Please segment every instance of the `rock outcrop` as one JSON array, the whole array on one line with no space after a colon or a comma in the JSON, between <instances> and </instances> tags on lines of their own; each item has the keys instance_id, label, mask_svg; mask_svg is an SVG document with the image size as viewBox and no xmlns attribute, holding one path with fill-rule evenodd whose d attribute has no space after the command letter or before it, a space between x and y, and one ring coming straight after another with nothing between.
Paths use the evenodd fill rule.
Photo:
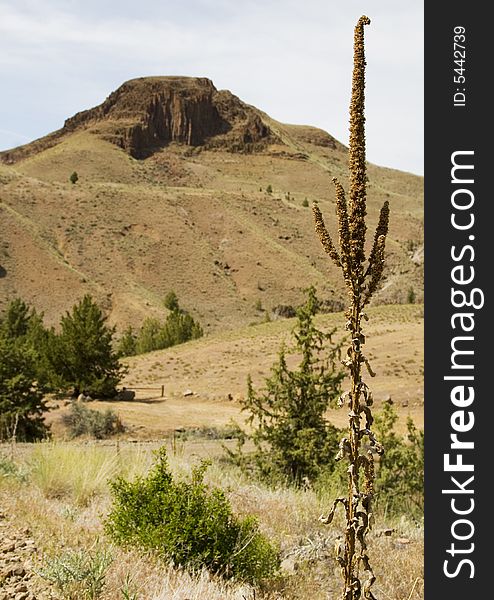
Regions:
<instances>
[{"instance_id":1,"label":"rock outcrop","mask_svg":"<svg viewBox=\"0 0 494 600\"><path fill-rule=\"evenodd\" d=\"M2 162L11 163L58 143L66 135L82 129L89 129L122 148L135 158L144 159L159 149L173 142L190 146L222 147L235 152L263 150L267 145L279 141L262 119L260 111L244 103L228 91L218 91L208 78L171 77L148 77L129 80L112 93L100 106L78 113L66 120L63 128L30 144L0 154Z\"/></svg>"}]
</instances>

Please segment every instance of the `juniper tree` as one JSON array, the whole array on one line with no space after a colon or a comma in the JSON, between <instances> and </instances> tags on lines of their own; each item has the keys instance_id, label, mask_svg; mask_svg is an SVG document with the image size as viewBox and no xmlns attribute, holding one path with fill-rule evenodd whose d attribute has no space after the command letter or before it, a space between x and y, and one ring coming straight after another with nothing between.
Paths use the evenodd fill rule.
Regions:
<instances>
[{"instance_id":1,"label":"juniper tree","mask_svg":"<svg viewBox=\"0 0 494 600\"><path fill-rule=\"evenodd\" d=\"M107 325L106 318L99 307L93 300L90 295L86 296L61 318L61 333L55 338L51 354L52 369L58 374L60 387L67 389L73 388L75 396L81 391L86 390L94 397L110 397L114 395L116 388L126 371L119 361L117 354L113 349L113 337L115 329Z\"/></svg>"},{"instance_id":2,"label":"juniper tree","mask_svg":"<svg viewBox=\"0 0 494 600\"><path fill-rule=\"evenodd\" d=\"M0 440L13 439L25 441L31 441L41 439L47 435L48 429L44 422L44 413L49 409L44 399L45 389L37 380L36 363L36 357L33 351L29 348L16 343L15 340L0 333Z\"/></svg>"},{"instance_id":3,"label":"juniper tree","mask_svg":"<svg viewBox=\"0 0 494 600\"><path fill-rule=\"evenodd\" d=\"M370 528L374 490L374 454L383 454L383 449L372 432L373 417L371 412L372 394L362 377L362 368L366 367L370 377L375 376L363 351L365 337L362 330L362 321L368 319L363 310L377 289L383 273L385 242L388 229L389 206L387 201L382 207L369 256L365 256L366 222L366 189L365 120L364 112L365 84L364 26L370 23L368 17L362 16L355 27L354 42L354 62L350 111L349 178L349 199L347 204L344 188L337 179L333 178L336 194L336 211L338 219L339 251L335 245L325 226L322 214L317 205L313 206L316 232L326 252L342 273L349 294L350 304L346 313L347 320L346 327L351 336L351 344L348 349L344 363L349 372L351 388L340 397L339 404L348 406L349 425L347 433L340 443L337 458L348 460L348 495L335 500L329 514L321 519L327 523L331 522L338 504L342 504L345 510L346 522L344 541L337 549L337 560L341 568L344 584L342 600L376 600L370 588L375 580L367 552L366 536ZM360 568L368 573L363 585L360 579Z\"/></svg>"},{"instance_id":4,"label":"juniper tree","mask_svg":"<svg viewBox=\"0 0 494 600\"><path fill-rule=\"evenodd\" d=\"M297 323L293 332L295 342L293 351L300 356L299 368L291 369L287 363L287 352L284 346L280 349L278 360L272 367L272 376L266 379L264 390L255 391L249 376L247 396L241 409L250 412L247 421L253 428L250 438L255 444L254 462L261 476L271 482L281 479L297 486L307 481L314 481L322 469L334 467L334 455L337 449L338 437L336 428L326 421L324 415L331 401L339 395L343 372L336 367L339 357L340 345L334 345L329 353L321 354L334 332L323 332L314 325L314 318L319 304L313 286L308 291L307 301L297 312Z\"/></svg>"}]
</instances>

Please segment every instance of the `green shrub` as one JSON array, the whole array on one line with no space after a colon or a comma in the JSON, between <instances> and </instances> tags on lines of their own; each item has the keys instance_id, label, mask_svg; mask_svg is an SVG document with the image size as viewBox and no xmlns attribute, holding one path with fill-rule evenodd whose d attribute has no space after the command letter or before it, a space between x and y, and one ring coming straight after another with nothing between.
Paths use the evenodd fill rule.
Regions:
<instances>
[{"instance_id":1,"label":"green shrub","mask_svg":"<svg viewBox=\"0 0 494 600\"><path fill-rule=\"evenodd\" d=\"M72 437L77 437L83 435L89 435L98 439L103 439L120 432L124 430L123 425L118 415L110 409L103 411L99 411L88 408L81 402L74 402L70 407L69 412L63 416L63 422L68 427Z\"/></svg>"},{"instance_id":2,"label":"green shrub","mask_svg":"<svg viewBox=\"0 0 494 600\"><path fill-rule=\"evenodd\" d=\"M388 513L406 513L421 516L424 508L424 433L416 428L411 418L407 419L407 435L405 439L398 436L392 429L398 418L396 412L390 404L385 403L382 412L375 417L375 429L379 440L385 448L385 452L380 458L377 468L376 484L377 504L380 508L385 508Z\"/></svg>"},{"instance_id":3,"label":"green shrub","mask_svg":"<svg viewBox=\"0 0 494 600\"><path fill-rule=\"evenodd\" d=\"M147 477L139 477L132 482L119 477L110 484L113 500L113 506L106 522L106 530L113 540L120 544L154 550L160 555L178 565L194 569L204 567L227 578L233 577L248 581L257 581L270 576L277 570L279 563L277 551L268 539L260 533L256 519L251 516L240 518L233 514L231 507L223 491L218 488L209 488L203 481L207 463L202 463L194 469L190 481L174 480L169 469L165 449L161 448L157 454L157 461Z\"/></svg>"},{"instance_id":4,"label":"green shrub","mask_svg":"<svg viewBox=\"0 0 494 600\"><path fill-rule=\"evenodd\" d=\"M7 479L11 479L23 482L27 480L27 474L24 469L20 468L13 460L7 457L0 454L0 480L3 478Z\"/></svg>"},{"instance_id":5,"label":"green shrub","mask_svg":"<svg viewBox=\"0 0 494 600\"><path fill-rule=\"evenodd\" d=\"M309 205L308 199L307 198L304 198L303 202L302 200L302 206L304 207L308 207Z\"/></svg>"},{"instance_id":6,"label":"green shrub","mask_svg":"<svg viewBox=\"0 0 494 600\"><path fill-rule=\"evenodd\" d=\"M164 299L164 305L168 310L172 311L176 310L180 310L177 294L172 290L168 292Z\"/></svg>"},{"instance_id":7,"label":"green shrub","mask_svg":"<svg viewBox=\"0 0 494 600\"><path fill-rule=\"evenodd\" d=\"M69 550L46 561L44 567L37 573L61 592L63 598L70 600L96 600L101 597L105 583L106 572L112 561L112 558L108 551L100 550L92 551L76 550Z\"/></svg>"},{"instance_id":8,"label":"green shrub","mask_svg":"<svg viewBox=\"0 0 494 600\"><path fill-rule=\"evenodd\" d=\"M70 182L74 185L78 180L79 179L78 175L76 171L73 171L69 178Z\"/></svg>"}]
</instances>

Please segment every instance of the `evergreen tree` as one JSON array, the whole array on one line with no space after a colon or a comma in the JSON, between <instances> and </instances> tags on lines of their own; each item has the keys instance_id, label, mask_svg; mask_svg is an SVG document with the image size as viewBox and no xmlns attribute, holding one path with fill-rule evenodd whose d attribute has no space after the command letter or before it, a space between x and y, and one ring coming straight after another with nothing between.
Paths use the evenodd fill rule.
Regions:
<instances>
[{"instance_id":1,"label":"evergreen tree","mask_svg":"<svg viewBox=\"0 0 494 600\"><path fill-rule=\"evenodd\" d=\"M14 339L8 338L3 333L0 337L0 440L12 439L14 436L16 440L29 441L40 439L46 436L48 429L45 424L43 415L48 409L43 398L45 390L37 381L36 356L29 348L16 343Z\"/></svg>"},{"instance_id":2,"label":"evergreen tree","mask_svg":"<svg viewBox=\"0 0 494 600\"><path fill-rule=\"evenodd\" d=\"M161 334L162 326L161 322L155 318L149 317L144 320L136 340L136 353L140 354L166 347L163 343Z\"/></svg>"},{"instance_id":3,"label":"evergreen tree","mask_svg":"<svg viewBox=\"0 0 494 600\"><path fill-rule=\"evenodd\" d=\"M34 359L34 366L36 373L36 380L45 388L52 377L49 372L50 368L47 359L47 351L49 347L52 331L45 329L43 322L43 315L36 312L36 310L29 307L28 304L18 297L10 302L0 322L0 335L9 340L19 349L31 353Z\"/></svg>"},{"instance_id":4,"label":"evergreen tree","mask_svg":"<svg viewBox=\"0 0 494 600\"><path fill-rule=\"evenodd\" d=\"M119 341L117 349L117 353L119 357L133 356L137 353L136 348L137 350L137 337L133 330L132 326L128 326Z\"/></svg>"},{"instance_id":5,"label":"evergreen tree","mask_svg":"<svg viewBox=\"0 0 494 600\"><path fill-rule=\"evenodd\" d=\"M179 305L178 298L175 292L172 290L166 295L164 301L164 305L168 310L173 311L179 311L180 309Z\"/></svg>"},{"instance_id":6,"label":"evergreen tree","mask_svg":"<svg viewBox=\"0 0 494 600\"><path fill-rule=\"evenodd\" d=\"M171 291L166 297L164 303L170 312L164 322L152 317L146 318L136 338L136 354L167 348L190 340L200 338L203 334L203 330L199 323L187 312L180 308L176 294Z\"/></svg>"},{"instance_id":7,"label":"evergreen tree","mask_svg":"<svg viewBox=\"0 0 494 600\"><path fill-rule=\"evenodd\" d=\"M324 333L316 328L313 321L318 305L315 290L312 286L308 291L307 303L297 311L298 321L293 333L295 338L295 352L302 356L297 370L292 370L288 367L285 348L281 348L278 361L272 368L272 375L265 382L265 390L255 391L249 376L248 392L242 408L250 413L247 420L254 428L250 436L255 446L254 461L261 475L271 481L281 478L300 486L306 480L313 481L324 468L332 468L338 447L337 430L325 420L324 415L331 401L339 394L343 373L336 369L336 362L339 357L339 345L334 346L322 356L321 352L325 343L334 332Z\"/></svg>"},{"instance_id":8,"label":"evergreen tree","mask_svg":"<svg viewBox=\"0 0 494 600\"><path fill-rule=\"evenodd\" d=\"M167 347L182 343L192 339L197 339L203 335L203 331L199 324L187 313L179 310L178 310L173 310L168 316L162 329L162 340L165 345L162 347Z\"/></svg>"},{"instance_id":9,"label":"evergreen tree","mask_svg":"<svg viewBox=\"0 0 494 600\"><path fill-rule=\"evenodd\" d=\"M15 340L22 338L27 334L30 320L33 314L32 310L30 314L29 306L20 298L16 298L10 302L1 320L1 324L0 326L2 334L8 339Z\"/></svg>"},{"instance_id":10,"label":"evergreen tree","mask_svg":"<svg viewBox=\"0 0 494 600\"><path fill-rule=\"evenodd\" d=\"M116 387L125 373L125 368L120 364L117 354L113 351L112 342L115 329L107 326L106 319L98 306L93 300L90 295L86 295L76 306L61 319L61 332L56 338L52 354L53 365L61 380L61 387L66 389L73 388L75 395L84 390L94 397L110 397L114 395Z\"/></svg>"}]
</instances>

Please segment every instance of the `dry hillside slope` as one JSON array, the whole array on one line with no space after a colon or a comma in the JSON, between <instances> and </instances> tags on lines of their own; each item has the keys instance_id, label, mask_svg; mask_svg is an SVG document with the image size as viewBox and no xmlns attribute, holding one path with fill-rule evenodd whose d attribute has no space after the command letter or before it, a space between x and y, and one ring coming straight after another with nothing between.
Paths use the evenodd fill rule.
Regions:
<instances>
[{"instance_id":1,"label":"dry hillside slope","mask_svg":"<svg viewBox=\"0 0 494 600\"><path fill-rule=\"evenodd\" d=\"M112 93L101 105L68 119L63 128L26 146L0 153L0 216L3 233L0 248L0 311L12 297L20 296L44 312L48 323L53 323L85 293L90 293L102 304L119 330L128 324L139 325L146 316L163 314L162 300L167 291L175 289L182 305L198 317L206 331L237 327L263 318L259 307L269 310L278 305L301 304L306 286L316 284L320 296L342 306L346 296L340 278L323 254L315 235L308 204L318 201L333 231L334 192L330 177L336 175L346 182L347 149L324 131L311 127L281 124L227 91L218 91L206 78L156 77L131 80ZM374 228L383 199L390 200L391 215L386 280L375 302L404 302L412 288L417 300L422 298L423 178L369 164L368 225ZM76 184L68 182L73 170L80 176Z\"/></svg>"}]
</instances>

